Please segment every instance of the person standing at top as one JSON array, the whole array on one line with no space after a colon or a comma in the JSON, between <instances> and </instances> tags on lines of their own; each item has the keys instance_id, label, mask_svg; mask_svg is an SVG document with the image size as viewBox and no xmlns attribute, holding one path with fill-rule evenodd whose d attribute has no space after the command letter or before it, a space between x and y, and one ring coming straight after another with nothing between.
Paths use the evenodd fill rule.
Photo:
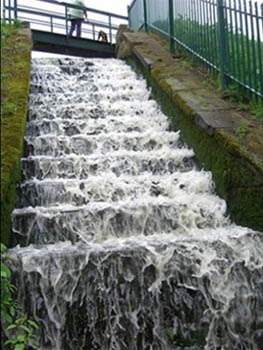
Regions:
<instances>
[{"instance_id":1,"label":"person standing at top","mask_svg":"<svg viewBox=\"0 0 263 350\"><path fill-rule=\"evenodd\" d=\"M85 4L83 0L71 0L71 4L77 6L79 6L79 8L68 7L68 18L70 19L71 23L71 28L69 32L68 36L72 36L73 33L76 28L77 30L77 37L80 38L81 34L81 25L84 18L84 17L87 18L87 13L85 8Z\"/></svg>"}]
</instances>

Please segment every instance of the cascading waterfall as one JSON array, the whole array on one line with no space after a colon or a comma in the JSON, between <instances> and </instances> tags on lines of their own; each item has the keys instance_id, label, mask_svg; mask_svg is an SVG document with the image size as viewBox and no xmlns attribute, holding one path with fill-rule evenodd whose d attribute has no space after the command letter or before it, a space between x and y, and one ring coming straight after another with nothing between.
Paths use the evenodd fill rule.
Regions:
<instances>
[{"instance_id":1,"label":"cascading waterfall","mask_svg":"<svg viewBox=\"0 0 263 350\"><path fill-rule=\"evenodd\" d=\"M261 350L263 342L263 234L232 224L226 215L226 203L215 194L211 174L198 169L194 161L194 152L181 141L179 132L169 131L168 120L151 96L144 80L136 76L130 67L118 60L54 58L46 59L33 59L29 116L26 138L26 157L22 159L23 180L21 184L16 208L13 213L13 240L17 245L9 251L18 289L19 305L40 324L38 349L49 350L181 350Z\"/></svg>"}]
</instances>

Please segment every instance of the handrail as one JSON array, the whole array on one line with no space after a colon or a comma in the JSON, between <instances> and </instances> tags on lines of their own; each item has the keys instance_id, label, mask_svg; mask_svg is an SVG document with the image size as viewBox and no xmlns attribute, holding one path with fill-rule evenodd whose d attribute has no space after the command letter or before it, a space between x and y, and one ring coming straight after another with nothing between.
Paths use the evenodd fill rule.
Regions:
<instances>
[{"instance_id":1,"label":"handrail","mask_svg":"<svg viewBox=\"0 0 263 350\"><path fill-rule=\"evenodd\" d=\"M69 25L68 8L84 9L79 6L64 2L52 0L34 0L30 2L34 2L33 6L28 6L23 4L18 0L3 0L3 8L2 19L12 22L16 19L25 21L30 23L31 28L53 33L66 34L68 33ZM92 38L93 40L97 37L100 30L105 30L111 44L113 43L119 26L124 20L126 24L129 17L86 7L85 6L88 16L88 20L83 20L82 29L82 38ZM47 9L47 3L57 6L55 10L51 11Z\"/></svg>"},{"instance_id":2,"label":"handrail","mask_svg":"<svg viewBox=\"0 0 263 350\"><path fill-rule=\"evenodd\" d=\"M37 12L35 11L29 10L22 8L21 8L18 10L22 13L26 13L36 15L43 15L44 13ZM93 20L92 20L87 23L92 24L106 28L108 28L108 25L104 22ZM59 13L54 12L51 14L50 12L50 17L63 20L65 19L65 16L60 15ZM113 24L112 27L112 28L117 30L118 28L118 26ZM34 19L32 19L31 23L35 23L37 21ZM26 19L26 17L23 18ZM84 22L85 24L85 21Z\"/></svg>"}]
</instances>

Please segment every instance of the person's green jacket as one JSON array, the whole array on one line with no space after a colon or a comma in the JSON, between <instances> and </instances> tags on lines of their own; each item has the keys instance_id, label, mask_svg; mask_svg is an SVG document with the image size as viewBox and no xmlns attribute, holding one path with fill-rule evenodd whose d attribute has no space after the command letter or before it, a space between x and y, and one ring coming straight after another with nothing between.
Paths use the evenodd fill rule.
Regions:
<instances>
[{"instance_id":1,"label":"person's green jacket","mask_svg":"<svg viewBox=\"0 0 263 350\"><path fill-rule=\"evenodd\" d=\"M71 19L82 19L87 16L86 15L85 5L83 1L81 0L71 0L71 4L74 5L81 7L81 9L73 8L68 7L68 18Z\"/></svg>"}]
</instances>

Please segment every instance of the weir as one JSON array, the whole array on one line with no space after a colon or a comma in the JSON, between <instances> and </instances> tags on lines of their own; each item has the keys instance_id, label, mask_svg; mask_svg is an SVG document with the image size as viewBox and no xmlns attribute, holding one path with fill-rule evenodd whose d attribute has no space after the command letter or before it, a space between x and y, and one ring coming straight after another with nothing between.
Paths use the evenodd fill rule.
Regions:
<instances>
[{"instance_id":1,"label":"weir","mask_svg":"<svg viewBox=\"0 0 263 350\"><path fill-rule=\"evenodd\" d=\"M13 239L18 245L9 251L18 289L19 306L40 325L37 350L167 350L171 349L204 350L260 350L263 342L263 248L262 233L235 225L226 215L226 202L216 195L211 173L203 171L195 162L194 153L181 139L179 130L172 132L167 118L152 98L144 80L136 75L124 62L112 59L96 59L42 58L33 60L32 69L29 115L26 137L26 154L22 161L22 176L16 208L13 213Z\"/></svg>"}]
</instances>

